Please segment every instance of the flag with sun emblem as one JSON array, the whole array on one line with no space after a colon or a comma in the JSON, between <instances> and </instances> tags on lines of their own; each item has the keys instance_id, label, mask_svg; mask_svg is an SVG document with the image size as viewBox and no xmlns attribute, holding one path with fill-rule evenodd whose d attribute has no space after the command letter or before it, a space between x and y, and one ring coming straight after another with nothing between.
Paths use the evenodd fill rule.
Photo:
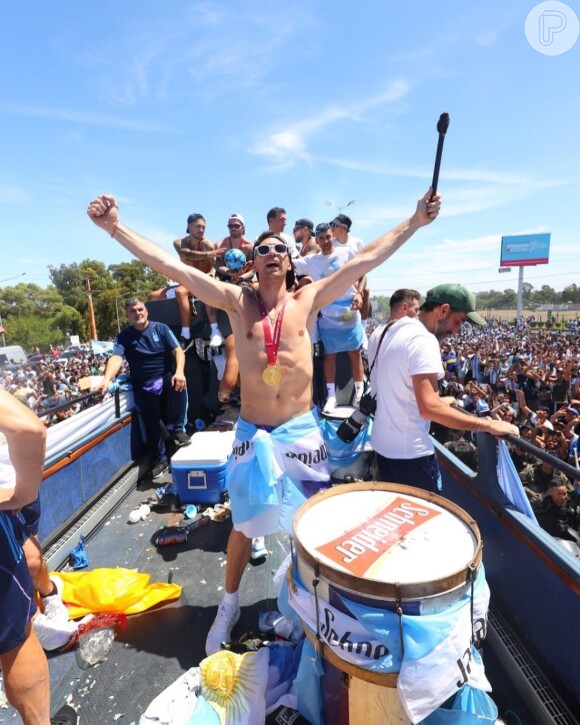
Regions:
<instances>
[{"instance_id":1,"label":"flag with sun emblem","mask_svg":"<svg viewBox=\"0 0 580 725\"><path fill-rule=\"evenodd\" d=\"M265 692L268 680L268 668L269 658L267 649L263 648L255 652L236 654L227 650L220 651L206 658L200 663L201 679L201 690L204 697L218 714L223 725L262 725L265 720Z\"/></svg>"}]
</instances>

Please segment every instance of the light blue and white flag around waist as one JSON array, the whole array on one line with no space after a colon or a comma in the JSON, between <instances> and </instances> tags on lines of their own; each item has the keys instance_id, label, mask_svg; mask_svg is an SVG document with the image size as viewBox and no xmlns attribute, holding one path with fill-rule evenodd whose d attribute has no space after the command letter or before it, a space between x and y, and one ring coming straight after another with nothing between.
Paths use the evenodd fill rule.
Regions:
<instances>
[{"instance_id":1,"label":"light blue and white flag around waist","mask_svg":"<svg viewBox=\"0 0 580 725\"><path fill-rule=\"evenodd\" d=\"M227 486L231 502L234 527L249 537L261 536L280 530L290 530L292 518L296 510L310 494L329 483L330 477L327 448L323 439L317 414L314 410L293 419L269 432L239 418L227 475Z\"/></svg>"}]
</instances>

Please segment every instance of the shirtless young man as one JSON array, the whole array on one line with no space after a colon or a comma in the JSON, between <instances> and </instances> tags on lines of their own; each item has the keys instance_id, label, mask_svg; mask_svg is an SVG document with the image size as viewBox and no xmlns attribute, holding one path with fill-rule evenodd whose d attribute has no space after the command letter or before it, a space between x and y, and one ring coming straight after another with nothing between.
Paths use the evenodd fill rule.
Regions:
<instances>
[{"instance_id":1,"label":"shirtless young man","mask_svg":"<svg viewBox=\"0 0 580 725\"><path fill-rule=\"evenodd\" d=\"M226 593L205 644L208 654L217 651L222 641L229 641L231 630L239 617L238 588L250 554L252 537L272 533L277 530L284 517L291 520L293 506L304 501L304 489L312 482L323 485L329 479L326 451L312 404L313 365L310 334L319 311L339 297L357 280L386 260L420 228L432 222L440 211L440 197L430 201L430 190L418 203L413 216L365 247L362 252L333 275L289 293L294 274L287 246L278 236L266 233L259 238L254 250L254 262L258 280L258 293L219 281L179 262L169 253L119 222L117 201L111 196L100 196L88 205L88 214L92 221L153 269L181 283L205 303L227 311L232 326L243 384L237 436L233 451L234 466L228 483L234 526L228 544L226 574Z\"/></svg>"},{"instance_id":2,"label":"shirtless young man","mask_svg":"<svg viewBox=\"0 0 580 725\"><path fill-rule=\"evenodd\" d=\"M189 214L187 221L187 236L174 240L173 245L182 262L197 269L206 274L213 274L215 258L224 252L217 253L213 243L205 237L206 221L200 213ZM171 286L150 293L148 299L152 300L176 297L180 320L182 327L179 341L184 353L192 346L190 326L191 322L191 310L190 293L183 285ZM217 347L223 344L223 338L218 326L216 311L212 308L206 305L206 311L211 328L210 346Z\"/></svg>"}]
</instances>

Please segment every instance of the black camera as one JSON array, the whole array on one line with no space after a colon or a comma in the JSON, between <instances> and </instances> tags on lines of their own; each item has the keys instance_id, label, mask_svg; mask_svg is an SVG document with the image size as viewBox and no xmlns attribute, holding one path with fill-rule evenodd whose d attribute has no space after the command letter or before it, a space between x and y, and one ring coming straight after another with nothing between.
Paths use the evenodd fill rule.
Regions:
<instances>
[{"instance_id":1,"label":"black camera","mask_svg":"<svg viewBox=\"0 0 580 725\"><path fill-rule=\"evenodd\" d=\"M362 397L359 404L350 417L342 422L337 431L337 436L344 442L351 443L362 429L368 425L368 418L374 414L376 410L376 397L370 393L366 393Z\"/></svg>"}]
</instances>

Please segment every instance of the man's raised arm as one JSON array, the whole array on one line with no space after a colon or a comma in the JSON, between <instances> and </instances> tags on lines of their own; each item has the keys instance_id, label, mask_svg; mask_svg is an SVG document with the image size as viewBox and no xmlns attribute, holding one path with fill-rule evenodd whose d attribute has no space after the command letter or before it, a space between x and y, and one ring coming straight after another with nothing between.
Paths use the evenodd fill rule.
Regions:
<instances>
[{"instance_id":1,"label":"man's raised arm","mask_svg":"<svg viewBox=\"0 0 580 725\"><path fill-rule=\"evenodd\" d=\"M386 260L400 248L418 229L431 223L439 214L441 203L439 194L430 201L431 193L430 189L418 202L416 210L412 217L406 220L396 227L378 238L362 249L355 258L331 276L317 282L312 287L316 289L315 307L319 309L329 304L340 296L353 284L359 279Z\"/></svg>"},{"instance_id":2,"label":"man's raised arm","mask_svg":"<svg viewBox=\"0 0 580 725\"><path fill-rule=\"evenodd\" d=\"M216 280L210 276L184 264L170 253L154 243L125 226L118 220L118 205L113 196L101 195L89 203L87 214L96 225L101 228L143 262L156 271L180 283L199 299L213 307L226 308L233 302L235 288Z\"/></svg>"}]
</instances>

